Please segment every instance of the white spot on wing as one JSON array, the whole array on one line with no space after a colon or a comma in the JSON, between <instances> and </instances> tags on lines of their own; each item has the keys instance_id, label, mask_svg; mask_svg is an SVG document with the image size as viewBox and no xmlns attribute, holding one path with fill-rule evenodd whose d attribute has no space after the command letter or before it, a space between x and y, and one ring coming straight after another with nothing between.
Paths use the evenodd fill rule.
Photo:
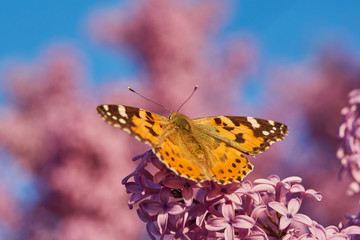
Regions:
<instances>
[{"instance_id":1,"label":"white spot on wing","mask_svg":"<svg viewBox=\"0 0 360 240\"><path fill-rule=\"evenodd\" d=\"M123 128L124 131L130 134L131 133L129 129L125 128Z\"/></svg>"},{"instance_id":2,"label":"white spot on wing","mask_svg":"<svg viewBox=\"0 0 360 240\"><path fill-rule=\"evenodd\" d=\"M273 126L275 125L275 122L271 120L268 120L269 124Z\"/></svg>"},{"instance_id":3,"label":"white spot on wing","mask_svg":"<svg viewBox=\"0 0 360 240\"><path fill-rule=\"evenodd\" d=\"M118 108L119 114L123 117L128 118L128 115L126 114L126 110L124 106L119 105Z\"/></svg>"},{"instance_id":4,"label":"white spot on wing","mask_svg":"<svg viewBox=\"0 0 360 240\"><path fill-rule=\"evenodd\" d=\"M262 131L262 134L266 136L270 134L269 133L268 131Z\"/></svg>"},{"instance_id":5,"label":"white spot on wing","mask_svg":"<svg viewBox=\"0 0 360 240\"><path fill-rule=\"evenodd\" d=\"M109 111L109 106L107 105L103 105L103 108L106 110L104 111Z\"/></svg>"},{"instance_id":6,"label":"white spot on wing","mask_svg":"<svg viewBox=\"0 0 360 240\"><path fill-rule=\"evenodd\" d=\"M253 128L259 128L260 126L260 125L255 118L251 117L247 117L247 121L250 122Z\"/></svg>"},{"instance_id":7,"label":"white spot on wing","mask_svg":"<svg viewBox=\"0 0 360 240\"><path fill-rule=\"evenodd\" d=\"M116 116L112 116L113 121L114 120L117 120L117 117Z\"/></svg>"},{"instance_id":8,"label":"white spot on wing","mask_svg":"<svg viewBox=\"0 0 360 240\"><path fill-rule=\"evenodd\" d=\"M124 119L120 118L119 121L120 123L125 124L126 122Z\"/></svg>"},{"instance_id":9,"label":"white spot on wing","mask_svg":"<svg viewBox=\"0 0 360 240\"><path fill-rule=\"evenodd\" d=\"M111 116L111 113L110 112L106 112L106 115Z\"/></svg>"}]
</instances>

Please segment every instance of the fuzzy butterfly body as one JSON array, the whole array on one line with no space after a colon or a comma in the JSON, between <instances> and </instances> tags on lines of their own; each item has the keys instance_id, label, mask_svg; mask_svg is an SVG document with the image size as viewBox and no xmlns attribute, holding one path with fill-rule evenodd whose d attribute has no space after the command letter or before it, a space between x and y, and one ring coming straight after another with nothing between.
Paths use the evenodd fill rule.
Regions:
<instances>
[{"instance_id":1,"label":"fuzzy butterfly body","mask_svg":"<svg viewBox=\"0 0 360 240\"><path fill-rule=\"evenodd\" d=\"M288 126L271 120L265 120L251 117L221 116L190 119L180 113L174 112L168 118L142 109L120 105L100 105L96 108L100 115L107 123L120 128L132 135L138 140L151 146L153 151L164 164L178 175L199 182L208 180L217 182L221 184L225 184L233 182L240 182L246 175L252 171L253 166L247 159L245 155L255 155L266 150L271 144L284 138L288 133Z\"/></svg>"}]
</instances>

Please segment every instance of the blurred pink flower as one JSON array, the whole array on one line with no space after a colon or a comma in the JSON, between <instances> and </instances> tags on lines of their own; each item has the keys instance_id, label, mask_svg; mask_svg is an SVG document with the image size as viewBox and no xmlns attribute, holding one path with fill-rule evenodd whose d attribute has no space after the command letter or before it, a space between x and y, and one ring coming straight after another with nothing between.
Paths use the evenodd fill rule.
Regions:
<instances>
[{"instance_id":1,"label":"blurred pink flower","mask_svg":"<svg viewBox=\"0 0 360 240\"><path fill-rule=\"evenodd\" d=\"M114 8L94 15L92 22L92 32L97 40L107 45L112 45L116 49L120 46L125 46L139 59L143 66L147 81L144 81L136 88L147 92L147 96L158 102L166 103L167 107L175 111L195 85L199 85L201 90L191 99L191 103L185 105L182 110L189 115L200 116L207 114L222 114L229 113L233 109L232 104L239 99L240 89L236 87L243 81L245 76L252 71L257 50L251 41L244 39L232 39L227 42L218 43L213 40L216 32L221 24L226 6L222 3L213 0L200 2L188 1L160 0L148 0L139 5L131 5L127 12ZM151 105L153 109L164 112L164 110ZM221 101L212 96L221 96ZM223 112L214 112L214 108Z\"/></svg>"},{"instance_id":2,"label":"blurred pink flower","mask_svg":"<svg viewBox=\"0 0 360 240\"><path fill-rule=\"evenodd\" d=\"M7 72L6 79L8 86L8 96L13 102L1 109L0 130L0 143L13 157L21 167L40 182L39 199L31 208L21 214L18 227L29 229L24 231L14 228L14 236L23 239L72 239L80 237L88 239L116 239L119 234L135 239L139 232L133 230L137 223L135 215L119 204L119 199L125 199L125 193L120 190L121 184L121 177L128 173L127 169L132 165L131 161L120 161L119 156L130 156L131 152L125 146L126 141L113 131L103 124L94 111L98 101L89 98L90 94L85 91L84 74L82 70L82 61L77 52L68 47L61 46L51 48L38 63L30 64L18 64L11 67Z\"/></svg>"},{"instance_id":3,"label":"blurred pink flower","mask_svg":"<svg viewBox=\"0 0 360 240\"><path fill-rule=\"evenodd\" d=\"M3 184L0 184L0 221L10 225L12 227L16 227L20 222L20 218L21 214L19 210L18 208L17 210L17 204L14 200L14 196L11 195L8 190L4 189L4 188Z\"/></svg>"},{"instance_id":4,"label":"blurred pink flower","mask_svg":"<svg viewBox=\"0 0 360 240\"><path fill-rule=\"evenodd\" d=\"M281 176L291 175L300 176L304 179L304 184L311 184L311 188L318 190L325 197L322 201L324 208L306 204L304 206L304 212L316 214L327 225L340 221L345 212L349 212L358 206L357 200L349 198L347 204L339 204L344 196L333 194L333 189L344 189L349 184L334 177L334 173L338 171L338 161L335 153L338 146L338 128L341 121L340 111L346 105L348 93L352 90L360 87L360 74L359 69L360 63L358 54L350 51L340 42L326 46L326 42L308 57L298 62L280 62L266 72L266 82L269 87L264 93L264 98L260 100L261 110L260 114L268 109L268 115L283 120L291 130L291 136L282 144L274 147L278 148L276 152L261 156L261 163L257 168L262 174L255 176L257 178L275 173ZM319 177L324 181L318 181Z\"/></svg>"},{"instance_id":5,"label":"blurred pink flower","mask_svg":"<svg viewBox=\"0 0 360 240\"><path fill-rule=\"evenodd\" d=\"M359 185L360 183L360 119L360 111L359 107L360 101L360 90L358 89L350 92L349 97L349 104L350 106L343 108L341 112L343 116L344 120L339 129L339 136L341 140L340 146L337 152L337 156L341 161L342 166L342 170L350 173L351 178ZM352 186L353 192L359 192L355 189L355 185Z\"/></svg>"}]
</instances>

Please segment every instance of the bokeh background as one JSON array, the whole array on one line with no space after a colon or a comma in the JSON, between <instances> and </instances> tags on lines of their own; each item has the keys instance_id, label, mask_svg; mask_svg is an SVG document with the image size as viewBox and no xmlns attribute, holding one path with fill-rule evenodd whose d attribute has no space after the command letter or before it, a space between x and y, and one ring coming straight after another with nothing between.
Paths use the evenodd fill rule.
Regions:
<instances>
[{"instance_id":1,"label":"bokeh background","mask_svg":"<svg viewBox=\"0 0 360 240\"><path fill-rule=\"evenodd\" d=\"M347 94L353 89L360 87L360 55L359 2L319 1L191 1L159 0L117 1L113 0L11 1L0 0L0 239L146 239L145 226L138 218L135 210L128 210L127 195L120 181L137 166L130 158L147 150L145 146L121 131L105 124L97 115L95 109L98 104L105 103L122 104L139 107L166 115L166 111L126 90L129 85L153 100L176 110L191 92L196 83L200 88L181 111L190 117L218 115L238 115L271 119L288 124L291 132L285 140L272 146L267 152L250 159L256 168L246 179L252 180L276 174L282 178L295 175L302 177L305 187L314 189L324 194L321 202L309 199L301 211L325 226L338 224L346 213L357 214L359 209L358 199L347 197L345 193L349 182L345 175L339 180L340 163L336 156L338 127L342 120L340 110L347 105Z\"/></svg>"}]
</instances>

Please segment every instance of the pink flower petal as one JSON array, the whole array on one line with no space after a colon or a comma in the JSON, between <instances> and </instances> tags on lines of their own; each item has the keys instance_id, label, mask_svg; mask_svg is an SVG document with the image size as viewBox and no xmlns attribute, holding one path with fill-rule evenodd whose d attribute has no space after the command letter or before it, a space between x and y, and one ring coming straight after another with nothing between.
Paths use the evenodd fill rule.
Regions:
<instances>
[{"instance_id":1,"label":"pink flower petal","mask_svg":"<svg viewBox=\"0 0 360 240\"><path fill-rule=\"evenodd\" d=\"M255 186L254 186L252 190L255 192L274 192L274 187L268 184L259 184Z\"/></svg>"},{"instance_id":2,"label":"pink flower petal","mask_svg":"<svg viewBox=\"0 0 360 240\"><path fill-rule=\"evenodd\" d=\"M159 213L157 217L158 227L159 225L160 231L161 234L164 233L167 227L168 220L168 216L167 212L162 212L164 213Z\"/></svg>"},{"instance_id":3,"label":"pink flower petal","mask_svg":"<svg viewBox=\"0 0 360 240\"><path fill-rule=\"evenodd\" d=\"M185 208L183 206L176 202L173 202L168 204L168 210L167 208L168 213L172 215L176 215L181 213L184 212Z\"/></svg>"},{"instance_id":4,"label":"pink flower petal","mask_svg":"<svg viewBox=\"0 0 360 240\"><path fill-rule=\"evenodd\" d=\"M224 234L225 240L234 240L234 228L230 225L228 225L225 229Z\"/></svg>"},{"instance_id":5,"label":"pink flower petal","mask_svg":"<svg viewBox=\"0 0 360 240\"><path fill-rule=\"evenodd\" d=\"M268 203L268 205L276 211L280 213L281 215L286 216L288 213L288 209L281 203L273 201L273 202Z\"/></svg>"},{"instance_id":6,"label":"pink flower petal","mask_svg":"<svg viewBox=\"0 0 360 240\"><path fill-rule=\"evenodd\" d=\"M304 224L308 226L311 226L312 225L312 221L307 215L301 214L297 214L293 216L293 220Z\"/></svg>"},{"instance_id":7,"label":"pink flower petal","mask_svg":"<svg viewBox=\"0 0 360 240\"><path fill-rule=\"evenodd\" d=\"M150 218L148 218L150 217L146 215L141 209L137 209L137 213L140 219L144 222L148 222Z\"/></svg>"},{"instance_id":8,"label":"pink flower petal","mask_svg":"<svg viewBox=\"0 0 360 240\"><path fill-rule=\"evenodd\" d=\"M328 235L327 240L348 240L350 239L348 235L344 233L338 233L333 236L329 236Z\"/></svg>"},{"instance_id":9,"label":"pink flower petal","mask_svg":"<svg viewBox=\"0 0 360 240\"><path fill-rule=\"evenodd\" d=\"M222 204L221 207L221 211L225 219L227 219L229 221L235 217L235 212L233 207L232 204Z\"/></svg>"},{"instance_id":10,"label":"pink flower petal","mask_svg":"<svg viewBox=\"0 0 360 240\"><path fill-rule=\"evenodd\" d=\"M211 231L217 231L222 230L228 226L229 225L227 220L225 218L219 217L215 217L217 218L212 218L207 220L206 229L210 230Z\"/></svg>"},{"instance_id":11,"label":"pink flower petal","mask_svg":"<svg viewBox=\"0 0 360 240\"><path fill-rule=\"evenodd\" d=\"M256 207L255 207L252 212L251 215L252 218L256 220L257 220L257 219L260 215L262 213L267 209L265 205L260 205Z\"/></svg>"},{"instance_id":12,"label":"pink flower petal","mask_svg":"<svg viewBox=\"0 0 360 240\"><path fill-rule=\"evenodd\" d=\"M157 213L163 209L162 205L158 202L156 202L152 200L144 200L141 204L141 206L144 210L145 211L152 214Z\"/></svg>"},{"instance_id":13,"label":"pink flower petal","mask_svg":"<svg viewBox=\"0 0 360 240\"><path fill-rule=\"evenodd\" d=\"M289 226L291 224L292 220L293 219L288 218L285 214L285 216L283 216L280 218L279 229L282 230Z\"/></svg>"},{"instance_id":14,"label":"pink flower petal","mask_svg":"<svg viewBox=\"0 0 360 240\"><path fill-rule=\"evenodd\" d=\"M237 193L233 193L233 194L226 195L226 197L228 200L233 202L239 205L241 205L242 201L240 195L239 197Z\"/></svg>"},{"instance_id":15,"label":"pink flower petal","mask_svg":"<svg viewBox=\"0 0 360 240\"><path fill-rule=\"evenodd\" d=\"M239 215L235 217L233 221L234 221L232 225L236 228L249 229L253 227L255 223L255 220L252 218L248 216L244 215Z\"/></svg>"},{"instance_id":16,"label":"pink flower petal","mask_svg":"<svg viewBox=\"0 0 360 240\"><path fill-rule=\"evenodd\" d=\"M137 202L143 198L143 195L138 193L135 194L135 193L131 195L129 199L128 203L131 205Z\"/></svg>"},{"instance_id":17,"label":"pink flower petal","mask_svg":"<svg viewBox=\"0 0 360 240\"><path fill-rule=\"evenodd\" d=\"M253 183L258 184L265 184L275 186L274 182L271 181L267 179L257 179L253 181L255 182Z\"/></svg>"},{"instance_id":18,"label":"pink flower petal","mask_svg":"<svg viewBox=\"0 0 360 240\"><path fill-rule=\"evenodd\" d=\"M309 230L312 234L315 237L320 240L326 240L326 233L324 227L319 224L315 224L315 225L313 224L309 229Z\"/></svg>"},{"instance_id":19,"label":"pink flower petal","mask_svg":"<svg viewBox=\"0 0 360 240\"><path fill-rule=\"evenodd\" d=\"M300 183L302 182L302 178L297 176L290 176L292 177L288 177L282 180L283 183Z\"/></svg>"},{"instance_id":20,"label":"pink flower petal","mask_svg":"<svg viewBox=\"0 0 360 240\"><path fill-rule=\"evenodd\" d=\"M307 191L306 189L306 193L305 191L306 195L308 195L313 196L317 201L321 201L322 197L321 193L318 192L312 189L308 189Z\"/></svg>"},{"instance_id":21,"label":"pink flower petal","mask_svg":"<svg viewBox=\"0 0 360 240\"><path fill-rule=\"evenodd\" d=\"M359 234L360 236L360 227L358 226L350 226L346 228L341 231L343 233L350 234L348 235L353 234Z\"/></svg>"},{"instance_id":22,"label":"pink flower petal","mask_svg":"<svg viewBox=\"0 0 360 240\"><path fill-rule=\"evenodd\" d=\"M245 182L242 182L240 190L241 188L244 189L246 191L251 190L252 189L252 185L251 182L247 181L243 181Z\"/></svg>"},{"instance_id":23,"label":"pink flower petal","mask_svg":"<svg viewBox=\"0 0 360 240\"><path fill-rule=\"evenodd\" d=\"M267 178L272 182L272 183L276 185L279 181L280 183L280 178L276 175L272 175Z\"/></svg>"},{"instance_id":24,"label":"pink flower petal","mask_svg":"<svg viewBox=\"0 0 360 240\"><path fill-rule=\"evenodd\" d=\"M301 200L298 198L294 198L296 199L291 199L288 204L288 213L292 214L290 215L294 215L299 211L301 204Z\"/></svg>"},{"instance_id":25,"label":"pink flower petal","mask_svg":"<svg viewBox=\"0 0 360 240\"><path fill-rule=\"evenodd\" d=\"M300 184L295 184L291 187L290 192L294 193L299 192L305 192L305 188Z\"/></svg>"},{"instance_id":26,"label":"pink flower petal","mask_svg":"<svg viewBox=\"0 0 360 240\"><path fill-rule=\"evenodd\" d=\"M141 185L134 182L129 182L125 184L126 189L127 193L141 193L143 191L144 187Z\"/></svg>"},{"instance_id":27,"label":"pink flower petal","mask_svg":"<svg viewBox=\"0 0 360 240\"><path fill-rule=\"evenodd\" d=\"M332 225L325 228L325 230L327 235L332 235L338 233L339 233L339 229L336 227Z\"/></svg>"},{"instance_id":28,"label":"pink flower petal","mask_svg":"<svg viewBox=\"0 0 360 240\"><path fill-rule=\"evenodd\" d=\"M182 193L186 206L190 206L193 202L193 190L190 186L190 188L183 188Z\"/></svg>"}]
</instances>

